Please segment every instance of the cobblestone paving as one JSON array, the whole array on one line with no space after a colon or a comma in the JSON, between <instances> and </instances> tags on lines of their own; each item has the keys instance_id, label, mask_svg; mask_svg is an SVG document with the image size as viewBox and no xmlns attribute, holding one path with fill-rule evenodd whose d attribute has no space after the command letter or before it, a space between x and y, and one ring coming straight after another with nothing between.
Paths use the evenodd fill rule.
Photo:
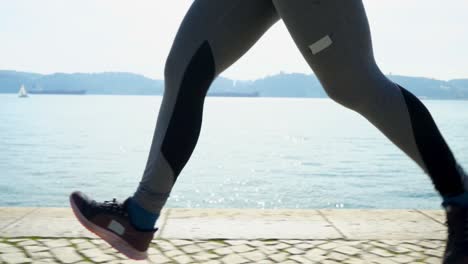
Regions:
<instances>
[{"instance_id":1,"label":"cobblestone paving","mask_svg":"<svg viewBox=\"0 0 468 264\"><path fill-rule=\"evenodd\" d=\"M441 240L312 240L172 240L154 240L149 251L149 258L145 261L130 261L99 239L31 238L0 238L0 263L120 263L124 264L135 263L204 263L209 264L224 263L228 264L249 263L317 263L329 264L338 263L377 263L381 264L392 263L440 263L444 244Z\"/></svg>"}]
</instances>

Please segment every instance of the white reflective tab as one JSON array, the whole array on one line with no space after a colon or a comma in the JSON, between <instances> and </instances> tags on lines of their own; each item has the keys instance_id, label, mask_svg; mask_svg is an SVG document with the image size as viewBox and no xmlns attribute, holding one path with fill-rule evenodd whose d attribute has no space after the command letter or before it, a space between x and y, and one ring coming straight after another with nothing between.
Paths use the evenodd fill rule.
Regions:
<instances>
[{"instance_id":1,"label":"white reflective tab","mask_svg":"<svg viewBox=\"0 0 468 264\"><path fill-rule=\"evenodd\" d=\"M118 222L114 220L113 220L109 223L108 228L111 230L120 235L123 235L125 230L124 226L122 225Z\"/></svg>"},{"instance_id":2,"label":"white reflective tab","mask_svg":"<svg viewBox=\"0 0 468 264\"><path fill-rule=\"evenodd\" d=\"M326 36L317 41L309 46L309 48L312 52L314 55L322 51L331 45L333 42L329 36L327 34Z\"/></svg>"}]
</instances>

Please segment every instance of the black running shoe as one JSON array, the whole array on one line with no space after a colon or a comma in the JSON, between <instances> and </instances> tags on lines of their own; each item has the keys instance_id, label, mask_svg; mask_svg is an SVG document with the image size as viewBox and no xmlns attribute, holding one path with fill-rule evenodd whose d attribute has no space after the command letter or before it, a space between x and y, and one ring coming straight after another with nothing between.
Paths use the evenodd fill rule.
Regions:
<instances>
[{"instance_id":1,"label":"black running shoe","mask_svg":"<svg viewBox=\"0 0 468 264\"><path fill-rule=\"evenodd\" d=\"M132 225L127 210L128 199L123 203L118 203L115 199L101 203L95 201L89 198L81 192L73 192L70 196L70 203L74 213L81 224L89 230L107 242L113 247L123 254L132 259L139 260L147 259L147 250L152 240L157 229L146 231L139 230Z\"/></svg>"},{"instance_id":2,"label":"black running shoe","mask_svg":"<svg viewBox=\"0 0 468 264\"><path fill-rule=\"evenodd\" d=\"M450 205L444 205L446 211L447 217L448 235L447 244L443 260L443 264L468 264L468 208L464 208L456 206Z\"/></svg>"}]
</instances>

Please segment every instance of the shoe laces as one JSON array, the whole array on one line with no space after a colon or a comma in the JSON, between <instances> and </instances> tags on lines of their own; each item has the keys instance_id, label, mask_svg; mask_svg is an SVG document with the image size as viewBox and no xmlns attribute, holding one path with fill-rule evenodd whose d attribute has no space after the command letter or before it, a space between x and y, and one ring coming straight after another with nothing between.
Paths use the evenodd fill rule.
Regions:
<instances>
[{"instance_id":1,"label":"shoe laces","mask_svg":"<svg viewBox=\"0 0 468 264\"><path fill-rule=\"evenodd\" d=\"M113 199L109 201L105 201L101 203L96 203L97 206L106 211L109 212L120 215L126 216L127 214L123 204L118 202L116 198L113 198Z\"/></svg>"}]
</instances>

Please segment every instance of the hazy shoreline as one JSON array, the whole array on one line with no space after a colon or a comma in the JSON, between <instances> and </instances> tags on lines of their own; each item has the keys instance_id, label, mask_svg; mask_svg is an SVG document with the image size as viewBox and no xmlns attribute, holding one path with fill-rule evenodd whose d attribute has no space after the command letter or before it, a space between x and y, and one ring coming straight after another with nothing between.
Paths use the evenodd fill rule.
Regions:
<instances>
[{"instance_id":1,"label":"hazy shoreline","mask_svg":"<svg viewBox=\"0 0 468 264\"><path fill-rule=\"evenodd\" d=\"M61 90L65 92L86 90L86 94L115 95L162 95L164 88L164 80L151 79L141 75L131 73L119 72L93 73L77 73L69 74L59 73L42 75L34 73L0 70L0 93L17 93L21 85L25 86L27 90L40 91ZM242 81L219 77L211 85L208 95L217 94L227 94L231 97L240 97L255 94L259 97L315 98L328 98L317 78L313 75L293 73L281 73L256 80ZM446 81L429 78L393 75L387 75L388 78L406 88L421 99L443 99L468 100L468 79L455 79Z\"/></svg>"}]
</instances>

